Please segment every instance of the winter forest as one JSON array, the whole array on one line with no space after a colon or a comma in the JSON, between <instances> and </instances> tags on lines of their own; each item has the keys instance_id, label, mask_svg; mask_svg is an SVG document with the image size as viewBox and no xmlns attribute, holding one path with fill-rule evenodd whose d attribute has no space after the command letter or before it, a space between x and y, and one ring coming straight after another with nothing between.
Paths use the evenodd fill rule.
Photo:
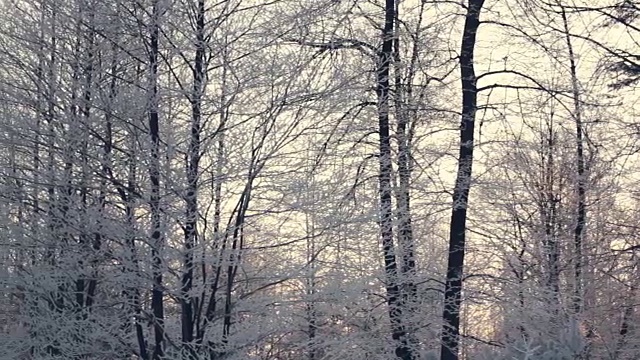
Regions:
<instances>
[{"instance_id":1,"label":"winter forest","mask_svg":"<svg viewBox=\"0 0 640 360\"><path fill-rule=\"evenodd\" d=\"M0 8L0 359L5 360L629 360L640 358L640 127L637 87L640 82L640 0L1 0Z\"/></svg>"}]
</instances>

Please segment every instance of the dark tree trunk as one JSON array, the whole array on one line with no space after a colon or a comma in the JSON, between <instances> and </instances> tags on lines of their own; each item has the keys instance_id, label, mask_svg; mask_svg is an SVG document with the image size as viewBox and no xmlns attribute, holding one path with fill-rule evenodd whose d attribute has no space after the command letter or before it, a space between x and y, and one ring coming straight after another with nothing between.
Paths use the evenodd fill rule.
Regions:
<instances>
[{"instance_id":1,"label":"dark tree trunk","mask_svg":"<svg viewBox=\"0 0 640 360\"><path fill-rule=\"evenodd\" d=\"M540 207L544 225L545 237L544 245L547 261L547 286L551 294L553 302L551 305L553 313L558 314L560 303L560 292L559 281L560 277L559 262L558 229L557 218L559 198L556 194L555 185L556 174L555 173L555 133L554 129L553 118L551 118L548 123L547 146L546 151L547 153L546 162L543 166L545 170L544 177L544 182L540 196L541 200Z\"/></svg>"},{"instance_id":2,"label":"dark tree trunk","mask_svg":"<svg viewBox=\"0 0 640 360\"><path fill-rule=\"evenodd\" d=\"M203 276L203 289L198 309L196 313L196 344L201 345L207 328L213 320L217 305L217 293L221 276L222 266L222 255L226 247L227 236L221 236L222 196L223 174L223 167L225 159L225 129L228 116L227 108L223 107L219 115L219 124L217 132L216 165L215 169L213 203L214 201L213 230L214 237L213 244L214 251L218 258L218 263L212 267L211 274L214 280L206 280L208 276ZM219 101L223 106L227 106L228 100L226 91L227 77L227 68L225 65L222 70L221 83L222 90ZM206 309L204 308L207 285L210 290L210 295ZM227 52L224 48L221 55L223 64L227 64ZM203 261L202 268L203 274L207 274L206 265ZM214 347L210 342L209 347Z\"/></svg>"},{"instance_id":3,"label":"dark tree trunk","mask_svg":"<svg viewBox=\"0 0 640 360\"><path fill-rule=\"evenodd\" d=\"M198 202L198 185L200 154L201 110L203 91L205 43L204 37L205 25L205 7L204 0L199 0L196 18L196 49L193 72L193 83L191 99L192 116L190 142L188 152L187 169L186 213L185 238L184 273L182 279L181 289L182 343L190 357L195 358L191 344L194 339L194 302L190 294L193 286L194 266L194 258L193 253L197 240Z\"/></svg>"},{"instance_id":4,"label":"dark tree trunk","mask_svg":"<svg viewBox=\"0 0 640 360\"><path fill-rule=\"evenodd\" d=\"M120 192L123 201L126 203L125 212L127 227L129 233L126 240L127 246L127 264L125 267L125 272L134 278L140 274L140 270L138 264L138 258L135 243L135 210L132 203L131 195L123 196L125 193L123 188ZM138 347L140 359L145 360L149 359L147 348L147 344L142 326L140 322L141 313L140 292L138 288L129 286L125 290L126 297L129 302L128 309L133 309L133 317L134 329ZM130 181L130 189L134 186ZM126 322L131 320L127 317ZM131 168L135 168L133 165Z\"/></svg>"},{"instance_id":5,"label":"dark tree trunk","mask_svg":"<svg viewBox=\"0 0 640 360\"><path fill-rule=\"evenodd\" d=\"M159 136L158 91L157 81L158 75L159 35L159 1L154 1L151 15L149 56L150 78L149 90L150 94L149 105L149 134L151 138L150 180L151 184L150 206L151 210L151 224L152 228L151 237L152 268L153 278L152 301L152 309L155 345L152 360L160 360L164 355L164 330L163 277L161 253L164 243L164 238L162 230L160 206L160 198L159 147L160 143Z\"/></svg>"},{"instance_id":6,"label":"dark tree trunk","mask_svg":"<svg viewBox=\"0 0 640 360\"><path fill-rule=\"evenodd\" d=\"M479 16L485 0L468 0L467 12L465 20L459 61L461 74L462 96L462 110L460 134L460 145L457 175L453 195L453 203L450 227L450 235L444 302L441 354L441 360L457 360L459 347L460 314L463 276L465 249L467 210L472 171L473 153L474 129L477 106L477 94L476 77L474 67L474 53L477 31L480 25Z\"/></svg>"},{"instance_id":7,"label":"dark tree trunk","mask_svg":"<svg viewBox=\"0 0 640 360\"><path fill-rule=\"evenodd\" d=\"M83 116L88 125L90 122L90 118L93 93L92 92L95 51L95 33L94 29L95 25L95 14L93 8L89 7L89 24L90 28L87 35L87 58L85 68L85 79L86 77L85 90L83 96ZM92 262L92 276L88 281L86 287L86 294L85 305L90 312L95 299L97 287L97 265L95 259ZM104 177L108 176L106 170L108 165L106 165L110 160L110 155L112 147L112 136L109 122L107 125L107 141L104 147L103 159L104 163L102 172ZM91 251L94 257L101 247L102 239L102 233L99 229L93 236L93 240L91 246ZM98 201L100 205L99 211L102 215L105 205L105 191L106 183L102 181ZM101 229L100 223L97 228Z\"/></svg>"},{"instance_id":8,"label":"dark tree trunk","mask_svg":"<svg viewBox=\"0 0 640 360\"><path fill-rule=\"evenodd\" d=\"M306 229L308 238L307 241L306 257L308 269L306 280L306 303L307 329L308 340L307 351L307 360L317 360L317 355L316 342L318 322L316 304L316 260L315 231L315 219L310 214L306 214ZM313 190L306 189L309 195L313 201L315 198Z\"/></svg>"},{"instance_id":9,"label":"dark tree trunk","mask_svg":"<svg viewBox=\"0 0 640 360\"><path fill-rule=\"evenodd\" d=\"M101 231L90 234L83 228L88 221L82 221L80 225L82 230L79 239L83 251L90 255L89 267L91 276L82 275L77 281L76 286L78 307L82 314L82 318L86 319L93 305L97 284L97 273L95 256L100 247L101 239ZM93 95L92 89L94 72L94 24L94 13L90 4L83 4L80 10L82 19L84 12L88 11L87 23L90 28L86 32L85 46L82 46L82 39L78 38L78 53L86 50L86 59L83 65L84 77L83 92L81 102L81 112L84 123L78 130L89 126L91 118ZM82 182L80 189L82 204L82 216L85 217L87 213L87 202L89 194L89 189L87 185L88 177L88 144L87 137L81 134L82 172ZM100 205L99 214L104 210L105 200L105 189L106 183L102 181L97 201ZM104 161L108 158L109 154L106 150L111 148L111 144L105 144ZM82 27L79 21L77 34L79 38L83 32ZM86 266L84 260L80 260L80 270L83 271ZM100 228L100 215L98 221L97 227ZM103 177L106 178L103 165Z\"/></svg>"},{"instance_id":10,"label":"dark tree trunk","mask_svg":"<svg viewBox=\"0 0 640 360\"><path fill-rule=\"evenodd\" d=\"M224 355L228 350L226 348L231 331L232 321L232 306L233 287L241 259L241 255L244 244L244 227L246 215L251 198L251 194L254 180L258 170L254 173L253 167L250 171L246 185L238 204L233 233L227 269L227 278L225 292L225 302L223 320L223 329L222 338L223 352L218 352L218 355Z\"/></svg>"},{"instance_id":11,"label":"dark tree trunk","mask_svg":"<svg viewBox=\"0 0 640 360\"><path fill-rule=\"evenodd\" d=\"M47 203L46 224L49 239L45 244L44 256L47 266L56 267L57 231L57 217L58 207L55 197L56 193L55 150L55 143L56 135L54 122L56 109L56 73L55 68L57 64L57 30L56 26L57 18L57 12L55 6L43 4L43 27L48 22L49 26L43 31L43 44L46 40L44 38L49 37L50 50L46 60L42 61L47 74L43 75L44 104L43 109L44 124L46 124L45 147L47 155L46 166L46 174L43 180L47 190ZM49 296L48 303L50 311L60 311L62 306L58 290L51 290ZM52 356L60 356L60 349L56 340L45 346L45 352ZM47 29L50 33L46 34Z\"/></svg>"},{"instance_id":12,"label":"dark tree trunk","mask_svg":"<svg viewBox=\"0 0 640 360\"><path fill-rule=\"evenodd\" d=\"M570 71L572 86L572 94L574 106L572 115L575 121L576 131L576 153L577 179L576 183L577 201L576 221L574 231L574 280L575 282L573 304L573 311L577 314L582 311L582 300L583 286L582 282L583 254L583 245L585 233L586 215L586 182L583 133L582 115L582 111L577 73L576 58L573 49L565 7L562 7L561 17L562 16L565 39L569 55Z\"/></svg>"},{"instance_id":13,"label":"dark tree trunk","mask_svg":"<svg viewBox=\"0 0 640 360\"><path fill-rule=\"evenodd\" d=\"M385 11L385 22L383 30L383 44L378 60L376 93L379 128L379 167L380 225L385 271L387 300L391 326L392 338L395 344L395 353L398 358L405 360L414 360L412 350L408 345L403 319L397 265L394 245L393 226L393 213L391 179L392 167L392 160L390 140L389 110L390 66L393 54L395 11L395 0L386 0Z\"/></svg>"},{"instance_id":14,"label":"dark tree trunk","mask_svg":"<svg viewBox=\"0 0 640 360\"><path fill-rule=\"evenodd\" d=\"M121 198L125 204L125 216L128 233L126 237L127 251L127 264L124 270L133 278L139 276L140 270L137 251L135 241L135 234L136 230L135 221L135 212L133 192L134 190L137 170L136 161L136 156L131 154L128 160L128 164L129 172L128 177L127 190L121 187L117 188ZM143 360L149 360L147 341L145 339L144 331L140 321L141 315L140 291L136 285L125 288L126 296L130 302L129 306L133 311L133 320L140 357Z\"/></svg>"}]
</instances>

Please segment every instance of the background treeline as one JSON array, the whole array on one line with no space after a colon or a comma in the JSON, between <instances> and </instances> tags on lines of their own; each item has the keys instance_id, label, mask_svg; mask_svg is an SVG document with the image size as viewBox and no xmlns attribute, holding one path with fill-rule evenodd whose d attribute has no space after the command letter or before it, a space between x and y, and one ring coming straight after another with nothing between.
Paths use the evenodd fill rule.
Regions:
<instances>
[{"instance_id":1,"label":"background treeline","mask_svg":"<svg viewBox=\"0 0 640 360\"><path fill-rule=\"evenodd\" d=\"M635 359L640 355L640 258L638 183L640 137L635 88L640 77L640 3L634 0L463 0L3 0L0 5L0 359L282 360Z\"/></svg>"}]
</instances>

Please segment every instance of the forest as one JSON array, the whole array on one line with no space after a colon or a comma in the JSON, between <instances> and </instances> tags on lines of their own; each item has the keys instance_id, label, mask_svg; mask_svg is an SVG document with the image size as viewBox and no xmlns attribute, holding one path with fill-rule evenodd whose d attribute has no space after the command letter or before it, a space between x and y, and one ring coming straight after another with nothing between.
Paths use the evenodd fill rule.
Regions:
<instances>
[{"instance_id":1,"label":"forest","mask_svg":"<svg viewBox=\"0 0 640 360\"><path fill-rule=\"evenodd\" d=\"M0 0L0 360L631 360L640 358L640 141L637 86L640 81L640 0Z\"/></svg>"}]
</instances>

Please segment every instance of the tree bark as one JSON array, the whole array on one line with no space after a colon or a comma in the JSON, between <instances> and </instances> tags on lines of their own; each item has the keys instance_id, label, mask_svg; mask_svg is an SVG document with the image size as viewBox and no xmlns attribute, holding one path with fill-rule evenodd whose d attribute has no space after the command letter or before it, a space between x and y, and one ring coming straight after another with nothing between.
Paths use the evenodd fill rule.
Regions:
<instances>
[{"instance_id":1,"label":"tree bark","mask_svg":"<svg viewBox=\"0 0 640 360\"><path fill-rule=\"evenodd\" d=\"M201 111L203 94L205 42L204 36L205 24L205 7L204 0L199 0L196 17L196 50L193 71L193 82L191 98L192 119L190 133L190 142L188 150L187 171L186 212L184 270L181 287L181 303L182 341L186 351L191 357L195 357L191 350L191 344L194 339L194 304L190 294L193 286L194 268L194 258L193 253L197 240L198 202L198 186L200 155Z\"/></svg>"},{"instance_id":2,"label":"tree bark","mask_svg":"<svg viewBox=\"0 0 640 360\"><path fill-rule=\"evenodd\" d=\"M390 139L389 111L390 65L393 54L395 12L395 0L386 0L385 9L385 22L383 30L383 44L378 60L376 93L379 128L379 168L380 226L385 270L387 301L391 326L392 338L395 344L395 355L402 360L414 360L412 350L408 345L403 319L397 266L393 232L393 223L392 191L391 184L392 162Z\"/></svg>"},{"instance_id":3,"label":"tree bark","mask_svg":"<svg viewBox=\"0 0 640 360\"><path fill-rule=\"evenodd\" d=\"M551 310L555 318L560 310L560 280L558 232L558 216L560 199L557 193L561 189L556 189L556 183L557 175L555 171L556 134L553 115L552 114L546 123L547 129L547 134L540 134L543 138L541 152L543 174L540 186L538 205L541 217L541 221L544 231L543 247L547 271L545 284L551 296Z\"/></svg>"},{"instance_id":4,"label":"tree bark","mask_svg":"<svg viewBox=\"0 0 640 360\"><path fill-rule=\"evenodd\" d=\"M583 288L582 279L583 257L583 245L585 233L586 215L586 182L583 133L582 114L579 85L578 81L576 60L569 31L566 9L563 6L561 13L566 44L569 55L570 72L572 88L573 112L573 118L575 122L576 130L576 157L577 177L576 186L577 198L576 221L574 231L574 278L575 284L572 304L574 313L579 314L582 310L582 298Z\"/></svg>"},{"instance_id":5,"label":"tree bark","mask_svg":"<svg viewBox=\"0 0 640 360\"><path fill-rule=\"evenodd\" d=\"M153 2L150 29L150 44L149 53L150 81L148 90L150 94L149 105L149 134L151 138L150 180L151 184L150 206L151 210L151 243L153 284L152 295L152 309L155 345L152 357L153 360L160 360L164 355L164 330L163 277L161 251L164 244L164 239L161 222L160 197L159 131L158 86L159 25L159 0Z\"/></svg>"},{"instance_id":6,"label":"tree bark","mask_svg":"<svg viewBox=\"0 0 640 360\"><path fill-rule=\"evenodd\" d=\"M474 67L474 53L477 31L480 25L479 16L485 0L468 0L459 59L461 75L462 95L462 111L460 133L460 143L457 176L453 193L453 202L450 229L450 235L444 302L441 354L441 360L457 360L459 348L460 314L465 250L467 210L472 171L474 133L474 129L477 106L477 80Z\"/></svg>"}]
</instances>

